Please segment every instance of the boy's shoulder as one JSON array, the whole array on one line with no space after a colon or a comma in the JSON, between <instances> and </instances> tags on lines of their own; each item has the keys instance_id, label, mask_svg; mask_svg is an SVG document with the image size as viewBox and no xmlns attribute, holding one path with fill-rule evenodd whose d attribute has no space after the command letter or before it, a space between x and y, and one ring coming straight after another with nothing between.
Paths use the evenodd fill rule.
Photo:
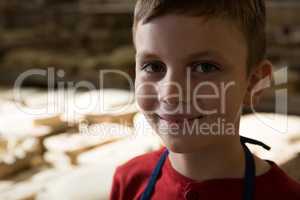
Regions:
<instances>
[{"instance_id":1,"label":"boy's shoulder","mask_svg":"<svg viewBox=\"0 0 300 200\"><path fill-rule=\"evenodd\" d=\"M271 165L271 167L268 172L265 173L256 177L256 185L257 195L259 195L259 199L264 199L268 198L273 199L289 199L293 200L300 199L300 184L295 179L291 177L281 168L274 162L269 160L265 160Z\"/></svg>"},{"instance_id":2,"label":"boy's shoulder","mask_svg":"<svg viewBox=\"0 0 300 200\"><path fill-rule=\"evenodd\" d=\"M118 166L116 170L117 171L120 173L121 172L127 175L128 176L132 174L132 173L136 174L137 173L144 173L145 175L149 173L151 174L152 171L160 157L163 152L165 148L165 147L160 148L160 149L150 152L137 156L131 159L123 164Z\"/></svg>"},{"instance_id":3,"label":"boy's shoulder","mask_svg":"<svg viewBox=\"0 0 300 200\"><path fill-rule=\"evenodd\" d=\"M161 149L144 154L136 157L117 167L113 178L113 182L112 186L110 199L135 199L136 195L138 195L147 182L149 177L151 176L152 171L160 157L161 154L165 148L161 148Z\"/></svg>"}]
</instances>

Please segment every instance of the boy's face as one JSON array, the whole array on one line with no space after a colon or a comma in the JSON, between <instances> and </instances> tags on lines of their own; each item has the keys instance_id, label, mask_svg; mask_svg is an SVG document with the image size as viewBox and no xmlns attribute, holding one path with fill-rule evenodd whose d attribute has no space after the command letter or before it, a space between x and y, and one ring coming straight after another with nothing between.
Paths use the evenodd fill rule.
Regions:
<instances>
[{"instance_id":1,"label":"boy's face","mask_svg":"<svg viewBox=\"0 0 300 200\"><path fill-rule=\"evenodd\" d=\"M137 103L151 125L169 149L176 152L190 152L195 151L203 145L214 144L229 139L234 134L238 133L239 113L247 87L246 63L247 57L247 48L245 39L236 26L230 21L219 19L210 19L205 21L205 18L176 15L164 15L144 24L138 23L135 34L136 56L136 83L135 81Z\"/></svg>"}]
</instances>

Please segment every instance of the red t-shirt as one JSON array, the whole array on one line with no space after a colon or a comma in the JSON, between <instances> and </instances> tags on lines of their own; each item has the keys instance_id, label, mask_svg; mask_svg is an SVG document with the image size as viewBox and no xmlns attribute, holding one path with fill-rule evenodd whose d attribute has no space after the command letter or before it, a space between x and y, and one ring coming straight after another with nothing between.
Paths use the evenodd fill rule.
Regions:
<instances>
[{"instance_id":1,"label":"red t-shirt","mask_svg":"<svg viewBox=\"0 0 300 200\"><path fill-rule=\"evenodd\" d=\"M201 182L196 182L189 178L182 175L172 168L169 158L167 158L162 168L161 175L157 181L150 200L194 200L198 199L217 200L223 199L242 200L243 184L243 178L212 179ZM160 150L145 154L137 157L118 167L115 173L111 190L110 200L139 200L147 184L149 178L164 148L160 149ZM277 200L300 200L300 184L292 179L272 161L270 170L264 174L256 177L255 181L255 200L264 200L268 199Z\"/></svg>"}]
</instances>

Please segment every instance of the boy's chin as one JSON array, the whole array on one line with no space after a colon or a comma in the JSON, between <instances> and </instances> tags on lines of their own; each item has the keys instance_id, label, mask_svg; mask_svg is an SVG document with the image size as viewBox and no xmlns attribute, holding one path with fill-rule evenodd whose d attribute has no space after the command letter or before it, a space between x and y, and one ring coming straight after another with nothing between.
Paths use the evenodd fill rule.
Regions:
<instances>
[{"instance_id":1,"label":"boy's chin","mask_svg":"<svg viewBox=\"0 0 300 200\"><path fill-rule=\"evenodd\" d=\"M166 143L165 145L168 150L174 153L177 153L184 154L196 152L196 150L192 148L188 145L187 144L171 143Z\"/></svg>"},{"instance_id":2,"label":"boy's chin","mask_svg":"<svg viewBox=\"0 0 300 200\"><path fill-rule=\"evenodd\" d=\"M206 139L202 140L202 136L198 137L184 136L168 134L159 134L160 137L167 149L175 153L192 153L198 151L201 147L205 145L204 142L205 140L205 144L207 142Z\"/></svg>"}]
</instances>

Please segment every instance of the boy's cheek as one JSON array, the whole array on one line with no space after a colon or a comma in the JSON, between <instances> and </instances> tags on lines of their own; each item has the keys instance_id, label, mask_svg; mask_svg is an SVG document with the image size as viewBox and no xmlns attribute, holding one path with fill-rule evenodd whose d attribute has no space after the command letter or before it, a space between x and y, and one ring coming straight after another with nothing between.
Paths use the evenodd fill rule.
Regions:
<instances>
[{"instance_id":1,"label":"boy's cheek","mask_svg":"<svg viewBox=\"0 0 300 200\"><path fill-rule=\"evenodd\" d=\"M156 105L156 101L154 100L142 98L137 98L137 101L138 107L141 112L145 112L150 113L155 112Z\"/></svg>"},{"instance_id":2,"label":"boy's cheek","mask_svg":"<svg viewBox=\"0 0 300 200\"><path fill-rule=\"evenodd\" d=\"M224 117L228 115L236 113L239 109L241 102L242 97L241 92L238 87L234 86L233 86L224 91L224 89L220 87L214 92L211 90L202 90L193 97L191 98L197 98L190 102L194 105L191 106L196 110L196 112L200 113L204 115L213 115L222 116Z\"/></svg>"},{"instance_id":3,"label":"boy's cheek","mask_svg":"<svg viewBox=\"0 0 300 200\"><path fill-rule=\"evenodd\" d=\"M158 95L154 86L150 84L142 83L136 83L135 87L135 91L136 101L138 105L139 110L140 110L143 112L154 112L158 104Z\"/></svg>"},{"instance_id":4,"label":"boy's cheek","mask_svg":"<svg viewBox=\"0 0 300 200\"><path fill-rule=\"evenodd\" d=\"M225 116L226 116L227 120L231 121L236 119L239 114L241 106L242 106L244 93L243 89L238 84L234 86L227 90L223 98L223 101L221 107L221 114Z\"/></svg>"}]
</instances>

